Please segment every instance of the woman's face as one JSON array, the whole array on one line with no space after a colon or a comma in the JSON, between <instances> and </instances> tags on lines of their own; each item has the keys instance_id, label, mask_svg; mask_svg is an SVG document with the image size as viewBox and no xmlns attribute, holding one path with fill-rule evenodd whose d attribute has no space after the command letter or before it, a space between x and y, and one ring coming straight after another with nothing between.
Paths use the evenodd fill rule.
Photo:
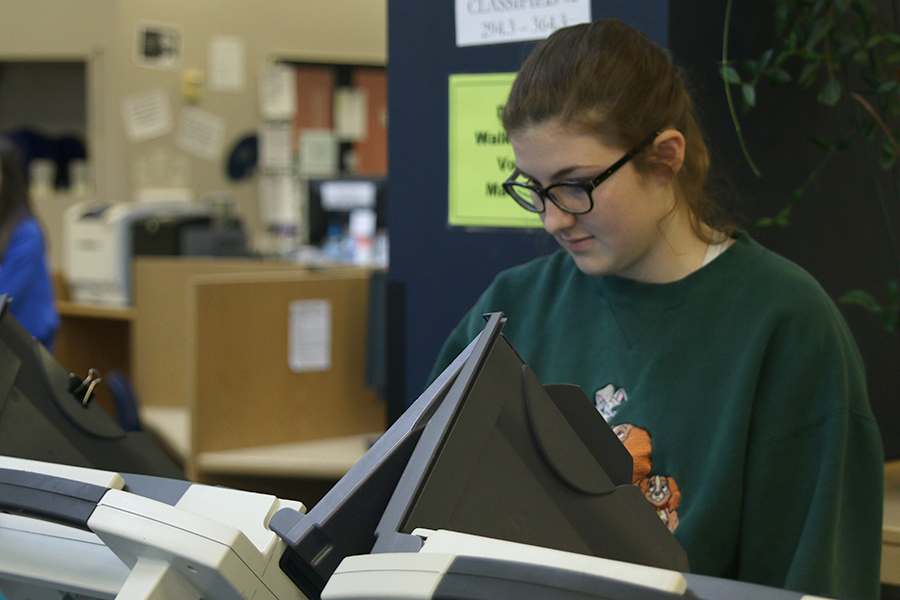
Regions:
<instances>
[{"instance_id":1,"label":"woman's face","mask_svg":"<svg viewBox=\"0 0 900 600\"><path fill-rule=\"evenodd\" d=\"M581 272L592 275L615 275L646 282L672 281L681 277L673 260L669 232L675 226L678 234L683 236L685 219L679 217L682 211L676 199L671 178L638 174L632 162L628 162L593 190L593 209L584 215L571 215L547 201L545 211L540 215L546 231L552 235L573 258ZM551 122L515 132L509 137L515 153L517 168L540 187L563 181L591 180L622 157L628 150L608 146L593 135L578 133Z\"/></svg>"}]
</instances>

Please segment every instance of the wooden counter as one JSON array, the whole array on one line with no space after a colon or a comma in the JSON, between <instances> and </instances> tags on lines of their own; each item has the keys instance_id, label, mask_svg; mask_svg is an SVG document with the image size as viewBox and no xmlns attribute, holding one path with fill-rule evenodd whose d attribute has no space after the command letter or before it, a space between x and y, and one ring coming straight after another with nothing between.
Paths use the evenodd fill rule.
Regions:
<instances>
[{"instance_id":1,"label":"wooden counter","mask_svg":"<svg viewBox=\"0 0 900 600\"><path fill-rule=\"evenodd\" d=\"M885 464L885 501L884 506L882 560L881 582L893 585L900 585L900 461L892 461Z\"/></svg>"}]
</instances>

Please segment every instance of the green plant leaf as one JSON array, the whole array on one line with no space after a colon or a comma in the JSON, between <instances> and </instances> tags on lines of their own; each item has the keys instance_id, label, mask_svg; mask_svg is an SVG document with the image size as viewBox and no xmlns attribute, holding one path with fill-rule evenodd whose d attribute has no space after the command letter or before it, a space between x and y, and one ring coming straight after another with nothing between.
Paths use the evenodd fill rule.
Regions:
<instances>
[{"instance_id":1,"label":"green plant leaf","mask_svg":"<svg viewBox=\"0 0 900 600\"><path fill-rule=\"evenodd\" d=\"M833 148L833 144L832 144L823 138L822 137L813 135L809 137L811 141L822 149L827 151Z\"/></svg>"},{"instance_id":2,"label":"green plant leaf","mask_svg":"<svg viewBox=\"0 0 900 600\"><path fill-rule=\"evenodd\" d=\"M852 4L857 11L864 17L867 18L874 13L876 9L873 3L869 0L853 0Z\"/></svg>"},{"instance_id":3,"label":"green plant leaf","mask_svg":"<svg viewBox=\"0 0 900 600\"><path fill-rule=\"evenodd\" d=\"M817 15L822 12L828 0L816 0L812 8L811 12L813 16Z\"/></svg>"},{"instance_id":4,"label":"green plant leaf","mask_svg":"<svg viewBox=\"0 0 900 600\"><path fill-rule=\"evenodd\" d=\"M883 82L881 78L874 73L867 71L869 61L867 57L865 60L865 64L856 66L860 66L859 75L868 85L877 90Z\"/></svg>"},{"instance_id":5,"label":"green plant leaf","mask_svg":"<svg viewBox=\"0 0 900 600\"><path fill-rule=\"evenodd\" d=\"M861 50L862 46L860 40L853 36L845 34L836 34L832 36L833 42L832 58L837 61L849 60Z\"/></svg>"},{"instance_id":6,"label":"green plant leaf","mask_svg":"<svg viewBox=\"0 0 900 600\"><path fill-rule=\"evenodd\" d=\"M864 46L865 50L870 50L874 47L883 42L885 39L884 35L874 35L869 37L866 42Z\"/></svg>"},{"instance_id":7,"label":"green plant leaf","mask_svg":"<svg viewBox=\"0 0 900 600\"><path fill-rule=\"evenodd\" d=\"M897 288L897 280L889 280L887 284L890 304L886 306L882 305L871 293L863 290L851 290L838 299L842 302L862 307L878 316L886 333L891 334L896 332L900 326L900 292Z\"/></svg>"},{"instance_id":8,"label":"green plant leaf","mask_svg":"<svg viewBox=\"0 0 900 600\"><path fill-rule=\"evenodd\" d=\"M864 119L862 125L864 134L867 141L871 141L879 130L878 123L873 119Z\"/></svg>"},{"instance_id":9,"label":"green plant leaf","mask_svg":"<svg viewBox=\"0 0 900 600\"><path fill-rule=\"evenodd\" d=\"M851 290L839 298L840 301L849 304L856 305L877 314L882 310L883 310L880 304L871 293L863 290Z\"/></svg>"},{"instance_id":10,"label":"green plant leaf","mask_svg":"<svg viewBox=\"0 0 900 600\"><path fill-rule=\"evenodd\" d=\"M900 87L900 83L896 80L889 80L881 83L876 89L876 93L881 94L887 94L896 91Z\"/></svg>"},{"instance_id":11,"label":"green plant leaf","mask_svg":"<svg viewBox=\"0 0 900 600\"><path fill-rule=\"evenodd\" d=\"M888 291L888 296L892 307L896 308L900 307L900 285L898 285L898 280L892 279L887 282L886 286Z\"/></svg>"},{"instance_id":12,"label":"green plant leaf","mask_svg":"<svg viewBox=\"0 0 900 600\"><path fill-rule=\"evenodd\" d=\"M780 211L778 213L772 220L772 224L781 227L786 227L790 225L789 218L792 209L793 201L791 203Z\"/></svg>"},{"instance_id":13,"label":"green plant leaf","mask_svg":"<svg viewBox=\"0 0 900 600\"><path fill-rule=\"evenodd\" d=\"M821 65L821 60L814 60L806 63L801 72L798 78L798 83L805 87L810 87L816 78Z\"/></svg>"},{"instance_id":14,"label":"green plant leaf","mask_svg":"<svg viewBox=\"0 0 900 600\"><path fill-rule=\"evenodd\" d=\"M830 18L824 17L814 21L805 45L806 49L811 50L817 46L833 26L835 22ZM820 0L823 4L825 0Z\"/></svg>"},{"instance_id":15,"label":"green plant leaf","mask_svg":"<svg viewBox=\"0 0 900 600\"><path fill-rule=\"evenodd\" d=\"M745 82L742 86L742 92L745 108L746 109L756 106L756 90L754 85Z\"/></svg>"},{"instance_id":16,"label":"green plant leaf","mask_svg":"<svg viewBox=\"0 0 900 600\"><path fill-rule=\"evenodd\" d=\"M765 71L765 73L773 83L780 83L778 84L788 83L792 80L791 76L786 70L779 68L770 68Z\"/></svg>"},{"instance_id":17,"label":"green plant leaf","mask_svg":"<svg viewBox=\"0 0 900 600\"><path fill-rule=\"evenodd\" d=\"M879 164L882 169L886 171L892 168L897 158L896 153L893 147L889 142L885 141L882 147L881 152L879 155Z\"/></svg>"},{"instance_id":18,"label":"green plant leaf","mask_svg":"<svg viewBox=\"0 0 900 600\"><path fill-rule=\"evenodd\" d=\"M832 79L827 82L818 95L818 101L827 106L834 106L841 99L842 89L840 83L836 80Z\"/></svg>"},{"instance_id":19,"label":"green plant leaf","mask_svg":"<svg viewBox=\"0 0 900 600\"><path fill-rule=\"evenodd\" d=\"M808 47L804 47L799 49L798 49L797 53L800 58L805 61L814 61L821 60L822 56Z\"/></svg>"},{"instance_id":20,"label":"green plant leaf","mask_svg":"<svg viewBox=\"0 0 900 600\"><path fill-rule=\"evenodd\" d=\"M721 68L721 75L726 82L730 84L741 84L741 78L736 69L729 65L726 65Z\"/></svg>"},{"instance_id":21,"label":"green plant leaf","mask_svg":"<svg viewBox=\"0 0 900 600\"><path fill-rule=\"evenodd\" d=\"M785 52L792 56L797 54L798 42L798 35L795 30L791 30L789 34L783 37L783 42L786 47L786 51ZM783 60L783 57L780 57L780 61Z\"/></svg>"},{"instance_id":22,"label":"green plant leaf","mask_svg":"<svg viewBox=\"0 0 900 600\"><path fill-rule=\"evenodd\" d=\"M852 144L853 140L853 138L844 138L846 139L839 140L836 145L837 150L842 150L847 148Z\"/></svg>"}]
</instances>

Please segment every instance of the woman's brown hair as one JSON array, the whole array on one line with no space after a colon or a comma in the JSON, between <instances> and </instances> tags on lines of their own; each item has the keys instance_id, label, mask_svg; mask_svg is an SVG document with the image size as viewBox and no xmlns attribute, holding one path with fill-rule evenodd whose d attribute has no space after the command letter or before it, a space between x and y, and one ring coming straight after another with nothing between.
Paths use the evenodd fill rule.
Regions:
<instances>
[{"instance_id":1,"label":"woman's brown hair","mask_svg":"<svg viewBox=\"0 0 900 600\"><path fill-rule=\"evenodd\" d=\"M0 137L0 259L5 255L13 230L24 219L33 216L28 194L28 187L21 155L18 149L10 140Z\"/></svg>"},{"instance_id":2,"label":"woman's brown hair","mask_svg":"<svg viewBox=\"0 0 900 600\"><path fill-rule=\"evenodd\" d=\"M522 129L555 121L576 131L596 135L606 143L627 151L654 131L675 128L685 137L685 159L675 179L679 199L687 203L692 217L692 228L702 240L712 241L703 224L730 234L734 228L733 219L707 194L706 185L710 164L708 151L694 113L694 107L682 76L668 52L652 42L641 32L617 19L601 19L590 23L560 29L538 45L525 61L516 78L502 114L503 125L510 136ZM636 169L646 174L664 164L648 149L632 159Z\"/></svg>"}]
</instances>

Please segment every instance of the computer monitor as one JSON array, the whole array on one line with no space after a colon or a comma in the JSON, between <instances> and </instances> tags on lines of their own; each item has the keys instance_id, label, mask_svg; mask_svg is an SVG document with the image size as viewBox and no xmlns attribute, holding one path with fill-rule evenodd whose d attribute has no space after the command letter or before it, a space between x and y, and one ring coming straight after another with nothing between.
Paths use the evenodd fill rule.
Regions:
<instances>
[{"instance_id":1,"label":"computer monitor","mask_svg":"<svg viewBox=\"0 0 900 600\"><path fill-rule=\"evenodd\" d=\"M412 533L415 529L445 529L685 572L689 566L683 549L632 481L633 459L612 430L578 386L543 386L500 331L504 320L500 313L488 314L485 329L320 503L301 519L289 512L276 513L269 525L291 546L282 560L282 568L310 599L316 597L341 559L352 554L418 551L422 539Z\"/></svg>"},{"instance_id":2,"label":"computer monitor","mask_svg":"<svg viewBox=\"0 0 900 600\"><path fill-rule=\"evenodd\" d=\"M338 224L343 228L345 234L349 223L351 211L358 209L370 209L375 211L377 229L387 228L387 179L383 177L341 176L335 177L309 178L308 183L307 216L309 244L321 246L327 235L330 224Z\"/></svg>"},{"instance_id":3,"label":"computer monitor","mask_svg":"<svg viewBox=\"0 0 900 600\"><path fill-rule=\"evenodd\" d=\"M81 380L68 372L41 344L28 333L8 310L8 295L0 297L0 455L96 469L180 479L184 479L183 471L146 432L125 432L100 405L85 396L89 386L81 386Z\"/></svg>"}]
</instances>

